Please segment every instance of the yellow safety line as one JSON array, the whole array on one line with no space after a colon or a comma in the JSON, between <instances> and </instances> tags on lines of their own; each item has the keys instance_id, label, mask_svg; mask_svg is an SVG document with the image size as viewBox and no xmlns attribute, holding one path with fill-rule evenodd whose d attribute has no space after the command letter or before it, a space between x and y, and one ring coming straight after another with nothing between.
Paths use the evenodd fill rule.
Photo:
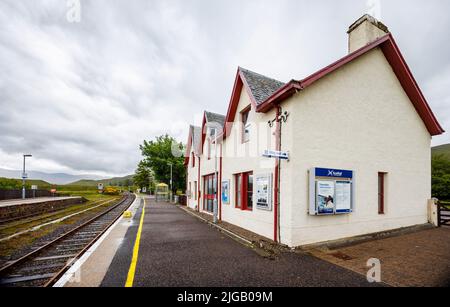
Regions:
<instances>
[{"instance_id":1,"label":"yellow safety line","mask_svg":"<svg viewBox=\"0 0 450 307\"><path fill-rule=\"evenodd\" d=\"M146 204L145 199L144 197L144 204L140 221L140 224L138 230L134 247L133 252L132 260L130 266L125 287L133 287L133 285L135 274L136 266L138 258L141 234L142 231L145 212L145 208Z\"/></svg>"}]
</instances>

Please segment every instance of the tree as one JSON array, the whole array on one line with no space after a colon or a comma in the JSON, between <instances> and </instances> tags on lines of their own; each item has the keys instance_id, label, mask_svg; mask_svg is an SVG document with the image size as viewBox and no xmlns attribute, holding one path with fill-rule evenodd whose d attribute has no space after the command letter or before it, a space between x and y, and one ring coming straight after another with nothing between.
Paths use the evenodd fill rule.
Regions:
<instances>
[{"instance_id":1,"label":"tree","mask_svg":"<svg viewBox=\"0 0 450 307\"><path fill-rule=\"evenodd\" d=\"M146 187L152 189L150 190L154 190L155 186L155 183L153 171L148 167L144 161L140 161L142 162L139 162L138 167L135 172L135 174L133 178L135 185L142 189L142 188Z\"/></svg>"},{"instance_id":2,"label":"tree","mask_svg":"<svg viewBox=\"0 0 450 307\"><path fill-rule=\"evenodd\" d=\"M170 162L173 166L173 192L176 192L178 189L185 190L185 186L186 172L185 172L183 152L184 148L183 144L178 142L167 134L163 136L157 137L155 141L144 141L143 145L140 146L141 151L144 158L142 162L154 172L155 178L158 182L170 183Z\"/></svg>"},{"instance_id":3,"label":"tree","mask_svg":"<svg viewBox=\"0 0 450 307\"><path fill-rule=\"evenodd\" d=\"M450 159L442 154L440 155L433 155L432 160L432 192L433 196L441 200L450 200Z\"/></svg>"}]
</instances>

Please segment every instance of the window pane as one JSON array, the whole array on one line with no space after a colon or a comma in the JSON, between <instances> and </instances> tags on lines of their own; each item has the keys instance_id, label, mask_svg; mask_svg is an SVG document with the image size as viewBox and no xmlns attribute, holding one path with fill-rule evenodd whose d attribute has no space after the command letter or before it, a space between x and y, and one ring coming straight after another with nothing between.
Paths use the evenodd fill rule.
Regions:
<instances>
[{"instance_id":1,"label":"window pane","mask_svg":"<svg viewBox=\"0 0 450 307\"><path fill-rule=\"evenodd\" d=\"M249 115L250 111L246 111L245 113L242 113L242 126L243 124L242 138L243 142L245 142L249 141L250 129L251 126L249 122Z\"/></svg>"},{"instance_id":2,"label":"window pane","mask_svg":"<svg viewBox=\"0 0 450 307\"><path fill-rule=\"evenodd\" d=\"M197 183L195 180L194 184L194 188L195 190L194 189L195 200L197 200Z\"/></svg>"},{"instance_id":3,"label":"window pane","mask_svg":"<svg viewBox=\"0 0 450 307\"><path fill-rule=\"evenodd\" d=\"M247 188L247 207L250 209L252 209L253 205L253 175L248 175Z\"/></svg>"},{"instance_id":4,"label":"window pane","mask_svg":"<svg viewBox=\"0 0 450 307\"><path fill-rule=\"evenodd\" d=\"M384 214L384 201L385 203L384 194L384 184L385 174L383 173L379 173L378 176L378 210L379 214Z\"/></svg>"},{"instance_id":5,"label":"window pane","mask_svg":"<svg viewBox=\"0 0 450 307\"><path fill-rule=\"evenodd\" d=\"M241 175L236 175L236 207L241 208Z\"/></svg>"}]
</instances>

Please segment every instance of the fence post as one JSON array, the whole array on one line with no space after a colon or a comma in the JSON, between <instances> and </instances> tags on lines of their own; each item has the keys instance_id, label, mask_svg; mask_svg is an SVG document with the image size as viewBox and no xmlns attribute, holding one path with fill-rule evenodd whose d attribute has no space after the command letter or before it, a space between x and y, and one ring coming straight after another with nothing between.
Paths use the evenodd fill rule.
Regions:
<instances>
[{"instance_id":1,"label":"fence post","mask_svg":"<svg viewBox=\"0 0 450 307\"><path fill-rule=\"evenodd\" d=\"M439 227L440 220L439 213L439 203L438 199L434 198L433 198L428 201L428 222L437 227Z\"/></svg>"},{"instance_id":2,"label":"fence post","mask_svg":"<svg viewBox=\"0 0 450 307\"><path fill-rule=\"evenodd\" d=\"M437 200L436 204L437 212L437 226L440 227L441 227L441 205L439 201Z\"/></svg>"}]
</instances>

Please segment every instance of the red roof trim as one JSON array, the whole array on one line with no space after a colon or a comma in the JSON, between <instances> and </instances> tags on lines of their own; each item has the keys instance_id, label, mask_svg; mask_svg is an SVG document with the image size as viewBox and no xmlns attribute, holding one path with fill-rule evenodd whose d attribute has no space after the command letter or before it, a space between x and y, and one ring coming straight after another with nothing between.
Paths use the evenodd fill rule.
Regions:
<instances>
[{"instance_id":1,"label":"red roof trim","mask_svg":"<svg viewBox=\"0 0 450 307\"><path fill-rule=\"evenodd\" d=\"M250 97L251 102L253 107L255 108L257 107L257 103L255 97L254 97L252 92L244 75L240 67L239 66L238 71L239 75L241 79L241 80L245 86L246 91ZM239 93L240 95L240 92Z\"/></svg>"},{"instance_id":2,"label":"red roof trim","mask_svg":"<svg viewBox=\"0 0 450 307\"><path fill-rule=\"evenodd\" d=\"M189 163L190 156L190 152L192 147L192 142L193 138L192 131L193 131L192 127L190 127L189 132L187 144L186 148L185 157L184 165L187 166Z\"/></svg>"},{"instance_id":3,"label":"red roof trim","mask_svg":"<svg viewBox=\"0 0 450 307\"><path fill-rule=\"evenodd\" d=\"M241 73L240 67L239 67L236 74L235 81L232 92L225 121L223 133L223 139L225 139L231 132L231 126L232 125L228 124L233 122L236 114L241 92L244 85L243 79L244 79ZM252 95L249 96L252 97Z\"/></svg>"},{"instance_id":4,"label":"red roof trim","mask_svg":"<svg viewBox=\"0 0 450 307\"><path fill-rule=\"evenodd\" d=\"M264 102L259 105L256 110L259 112L265 113L270 110L273 106L273 105L286 99L293 95L296 92L302 89L303 89L299 82L294 80L291 80L291 81L279 89L275 92Z\"/></svg>"},{"instance_id":5,"label":"red roof trim","mask_svg":"<svg viewBox=\"0 0 450 307\"><path fill-rule=\"evenodd\" d=\"M200 151L200 154L203 154L203 149L204 143L206 139L206 131L205 127L206 123L206 111L204 111L204 114L201 127L202 139Z\"/></svg>"},{"instance_id":6,"label":"red roof trim","mask_svg":"<svg viewBox=\"0 0 450 307\"><path fill-rule=\"evenodd\" d=\"M443 134L445 132L432 111L405 60L401 52L392 35L389 35L390 39L388 44L383 44L381 48L383 52L399 80L406 93L413 104L416 110L424 122L428 130L432 136Z\"/></svg>"},{"instance_id":7,"label":"red roof trim","mask_svg":"<svg viewBox=\"0 0 450 307\"><path fill-rule=\"evenodd\" d=\"M391 34L387 34L370 44L346 56L332 64L324 68L304 79L300 81L292 81L277 91L257 108L257 112L267 112L275 105L280 103L294 94L297 90L301 90L311 85L318 80L331 73L348 63L363 55L377 47L380 47L404 89L426 126L431 135L438 135L445 132L438 122L421 91L411 72L396 43Z\"/></svg>"}]
</instances>

